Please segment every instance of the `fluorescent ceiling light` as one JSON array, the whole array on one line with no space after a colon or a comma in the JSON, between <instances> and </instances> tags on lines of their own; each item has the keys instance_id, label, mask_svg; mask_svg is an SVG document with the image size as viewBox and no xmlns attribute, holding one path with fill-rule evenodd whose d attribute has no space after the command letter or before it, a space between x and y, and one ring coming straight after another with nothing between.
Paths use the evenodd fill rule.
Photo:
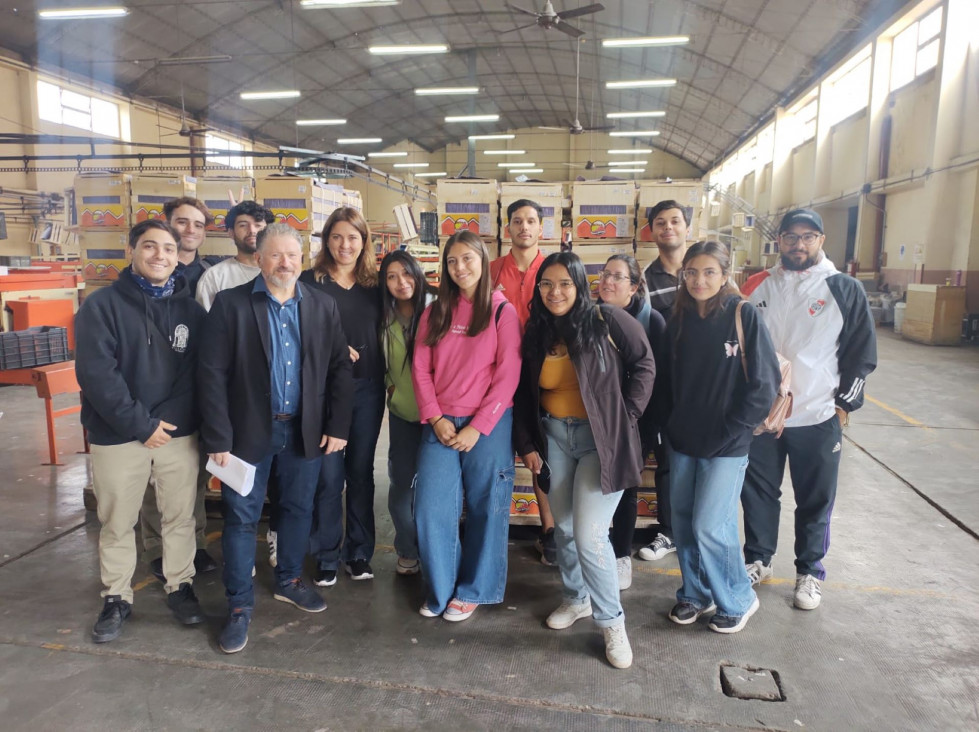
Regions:
<instances>
[{"instance_id":1,"label":"fluorescent ceiling light","mask_svg":"<svg viewBox=\"0 0 979 732\"><path fill-rule=\"evenodd\" d=\"M608 154L648 154L652 152L652 150L647 148L631 148L627 149L613 149L607 150Z\"/></svg>"},{"instance_id":2,"label":"fluorescent ceiling light","mask_svg":"<svg viewBox=\"0 0 979 732\"><path fill-rule=\"evenodd\" d=\"M396 163L392 166L395 168L404 168L406 169L411 168L425 168L429 167L429 163Z\"/></svg>"},{"instance_id":3,"label":"fluorescent ceiling light","mask_svg":"<svg viewBox=\"0 0 979 732\"><path fill-rule=\"evenodd\" d=\"M419 96L438 95L453 95L476 94L479 92L479 87L473 86L465 87L441 87L419 88L415 88L415 94Z\"/></svg>"},{"instance_id":4,"label":"fluorescent ceiling light","mask_svg":"<svg viewBox=\"0 0 979 732\"><path fill-rule=\"evenodd\" d=\"M468 140L510 140L515 138L515 134L486 134L484 135L472 135L468 136Z\"/></svg>"},{"instance_id":5,"label":"fluorescent ceiling light","mask_svg":"<svg viewBox=\"0 0 979 732\"><path fill-rule=\"evenodd\" d=\"M54 9L44 9L38 11L38 16L43 19L60 20L101 19L123 17L129 14L129 10L121 6L104 6L102 7L85 7Z\"/></svg>"},{"instance_id":6,"label":"fluorescent ceiling light","mask_svg":"<svg viewBox=\"0 0 979 732\"><path fill-rule=\"evenodd\" d=\"M519 163L513 162L505 162L503 163L498 163L497 166L501 168L521 168L532 167L536 164L532 162L523 162Z\"/></svg>"},{"instance_id":7,"label":"fluorescent ceiling light","mask_svg":"<svg viewBox=\"0 0 979 732\"><path fill-rule=\"evenodd\" d=\"M642 130L638 131L613 131L608 133L610 137L652 137L661 135L660 131L652 130Z\"/></svg>"},{"instance_id":8,"label":"fluorescent ceiling light","mask_svg":"<svg viewBox=\"0 0 979 732\"><path fill-rule=\"evenodd\" d=\"M485 150L483 155L522 155L526 154L526 150Z\"/></svg>"},{"instance_id":9,"label":"fluorescent ceiling light","mask_svg":"<svg viewBox=\"0 0 979 732\"><path fill-rule=\"evenodd\" d=\"M653 46L684 45L690 41L689 36L662 36L660 37L642 37L607 39L603 39L602 43L603 47L630 47Z\"/></svg>"},{"instance_id":10,"label":"fluorescent ceiling light","mask_svg":"<svg viewBox=\"0 0 979 732\"><path fill-rule=\"evenodd\" d=\"M391 152L372 152L368 154L368 158L378 158L401 157L407 157L409 152L397 152L393 151Z\"/></svg>"},{"instance_id":11,"label":"fluorescent ceiling light","mask_svg":"<svg viewBox=\"0 0 979 732\"><path fill-rule=\"evenodd\" d=\"M371 46L367 49L371 54L378 55L421 54L430 54L447 53L449 49L448 45L442 44L430 44L428 45L400 45L378 46Z\"/></svg>"},{"instance_id":12,"label":"fluorescent ceiling light","mask_svg":"<svg viewBox=\"0 0 979 732\"><path fill-rule=\"evenodd\" d=\"M499 121L499 114L476 114L474 115L448 116L444 118L445 123L468 122L480 122Z\"/></svg>"},{"instance_id":13,"label":"fluorescent ceiling light","mask_svg":"<svg viewBox=\"0 0 979 732\"><path fill-rule=\"evenodd\" d=\"M614 168L615 173L623 173L627 172L634 173L642 173L646 172L646 168Z\"/></svg>"},{"instance_id":14,"label":"fluorescent ceiling light","mask_svg":"<svg viewBox=\"0 0 979 732\"><path fill-rule=\"evenodd\" d=\"M647 163L647 161L633 160L625 160L623 161L610 161L606 164L610 167L627 166L645 166Z\"/></svg>"},{"instance_id":15,"label":"fluorescent ceiling light","mask_svg":"<svg viewBox=\"0 0 979 732\"><path fill-rule=\"evenodd\" d=\"M671 87L676 85L677 79L664 79L656 79L612 81L606 83L606 88L611 89L637 88L660 87Z\"/></svg>"},{"instance_id":16,"label":"fluorescent ceiling light","mask_svg":"<svg viewBox=\"0 0 979 732\"><path fill-rule=\"evenodd\" d=\"M608 119L615 119L655 117L664 117L666 113L663 111L641 111L639 112L613 112L606 115Z\"/></svg>"},{"instance_id":17,"label":"fluorescent ceiling light","mask_svg":"<svg viewBox=\"0 0 979 732\"><path fill-rule=\"evenodd\" d=\"M535 173L539 173L543 172L543 168L519 168L515 169L506 171L509 173L511 172L517 174Z\"/></svg>"},{"instance_id":18,"label":"fluorescent ceiling light","mask_svg":"<svg viewBox=\"0 0 979 732\"><path fill-rule=\"evenodd\" d=\"M282 90L280 91L250 92L241 92L240 98L247 101L252 100L266 100L296 98L301 96L300 90Z\"/></svg>"},{"instance_id":19,"label":"fluorescent ceiling light","mask_svg":"<svg viewBox=\"0 0 979 732\"><path fill-rule=\"evenodd\" d=\"M213 55L211 56L181 57L175 57L160 59L155 63L160 66L192 65L222 63L232 61L232 55Z\"/></svg>"},{"instance_id":20,"label":"fluorescent ceiling light","mask_svg":"<svg viewBox=\"0 0 979 732\"><path fill-rule=\"evenodd\" d=\"M430 172L416 173L414 177L443 177L447 175L447 173L443 171L444 172Z\"/></svg>"},{"instance_id":21,"label":"fluorescent ceiling light","mask_svg":"<svg viewBox=\"0 0 979 732\"><path fill-rule=\"evenodd\" d=\"M346 124L347 120L345 119L305 119L301 120L296 120L296 126L315 126L338 125Z\"/></svg>"},{"instance_id":22,"label":"fluorescent ceiling light","mask_svg":"<svg viewBox=\"0 0 979 732\"><path fill-rule=\"evenodd\" d=\"M343 145L346 144L373 144L382 142L382 138L376 137L370 138L341 138L337 139L337 144Z\"/></svg>"},{"instance_id":23,"label":"fluorescent ceiling light","mask_svg":"<svg viewBox=\"0 0 979 732\"><path fill-rule=\"evenodd\" d=\"M331 8L384 6L400 4L400 0L300 0L301 7L316 8Z\"/></svg>"}]
</instances>

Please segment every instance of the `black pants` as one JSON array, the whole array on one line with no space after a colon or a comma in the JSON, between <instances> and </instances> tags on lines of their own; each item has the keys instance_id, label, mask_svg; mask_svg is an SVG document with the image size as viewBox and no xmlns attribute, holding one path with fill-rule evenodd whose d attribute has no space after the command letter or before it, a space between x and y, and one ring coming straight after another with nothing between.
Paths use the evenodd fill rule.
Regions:
<instances>
[{"instance_id":1,"label":"black pants","mask_svg":"<svg viewBox=\"0 0 979 732\"><path fill-rule=\"evenodd\" d=\"M758 435L752 442L741 498L744 514L745 536L744 557L748 564L760 559L767 564L775 553L777 545L780 511L781 486L787 457L796 505L795 518L795 565L798 574L809 574L823 581L826 574L821 561L828 551L830 536L830 519L835 500L842 447L842 428L835 414L829 420L814 426L786 428L779 439L771 434Z\"/></svg>"},{"instance_id":2,"label":"black pants","mask_svg":"<svg viewBox=\"0 0 979 732\"><path fill-rule=\"evenodd\" d=\"M624 491L613 518L613 525L610 531L610 538L616 558L631 557L637 517L637 488L631 488ZM666 446L666 436L662 435L662 442L656 441L652 448L657 464L655 472L655 481L657 497L657 513L660 533L672 539L672 528L670 518L669 477L670 472Z\"/></svg>"}]
</instances>

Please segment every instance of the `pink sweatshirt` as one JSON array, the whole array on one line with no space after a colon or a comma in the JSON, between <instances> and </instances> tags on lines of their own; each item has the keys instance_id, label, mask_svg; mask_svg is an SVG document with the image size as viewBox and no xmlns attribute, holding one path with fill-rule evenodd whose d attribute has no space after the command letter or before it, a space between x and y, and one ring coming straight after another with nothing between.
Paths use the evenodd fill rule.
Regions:
<instances>
[{"instance_id":1,"label":"pink sweatshirt","mask_svg":"<svg viewBox=\"0 0 979 732\"><path fill-rule=\"evenodd\" d=\"M474 416L470 423L482 435L490 434L506 409L512 406L512 399L518 384L521 366L520 349L520 326L516 311L501 292L494 291L492 297L493 308L489 326L475 337L465 335L473 312L472 302L460 297L453 315L451 328L433 349L425 344L432 307L428 307L421 317L416 335L412 371L412 378L421 421L442 415L459 417ZM505 303L497 324L494 317L501 303Z\"/></svg>"}]
</instances>

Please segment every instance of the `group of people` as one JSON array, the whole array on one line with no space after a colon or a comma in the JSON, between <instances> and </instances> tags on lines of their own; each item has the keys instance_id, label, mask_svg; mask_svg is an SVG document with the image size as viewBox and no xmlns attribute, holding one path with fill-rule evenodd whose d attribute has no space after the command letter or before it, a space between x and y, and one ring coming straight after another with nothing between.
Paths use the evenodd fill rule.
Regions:
<instances>
[{"instance_id":1,"label":"group of people","mask_svg":"<svg viewBox=\"0 0 979 732\"><path fill-rule=\"evenodd\" d=\"M275 578L273 597L311 613L327 609L322 596L302 578L306 554L314 560L314 586L333 586L342 567L354 581L373 578L375 449L387 405L389 495L399 575L423 574L426 589L421 616L463 622L482 605L503 602L507 573L507 536L515 452L532 473L540 507L542 558L559 569L564 596L545 624L560 630L589 615L603 632L608 662L620 669L633 663L619 592L630 585L637 489L647 453L654 452L660 533L637 556L653 561L676 551L683 580L669 619L686 625L709 613L712 631L740 631L760 604L752 586L772 575L786 457L796 496L796 607L818 607L845 417L862 404L863 384L876 362L873 322L859 282L839 273L823 253L823 223L807 208L786 213L779 230L780 263L735 288L729 250L716 242L687 243L690 210L668 200L651 209L649 223L660 256L643 273L633 256L615 255L604 264L595 302L583 263L571 250L543 256L540 205L523 198L506 210L512 251L492 262L484 241L466 230L453 235L442 249L440 286L430 287L418 262L401 249L387 254L377 268L366 222L356 209L338 208L323 227L321 252L304 272L300 235L255 201L236 204L225 219L238 256L217 262L198 255L210 214L201 202L186 197L167 204L166 219L141 222L129 234L132 262L116 283L87 297L77 316L76 369L83 396L82 422L89 434L99 518L103 606L92 632L96 643L116 639L132 610L136 523L142 515L143 547L178 622L192 625L205 619L192 586L194 574L217 568L203 544L205 464L241 460L256 466L251 492L223 485L223 576L229 611L218 644L226 654L244 649L255 602L256 531L267 495L271 506L268 541ZM775 350L793 363L794 410L782 434L752 434L770 411L781 378ZM746 540L742 553L738 531L738 500L743 504Z\"/></svg>"}]
</instances>

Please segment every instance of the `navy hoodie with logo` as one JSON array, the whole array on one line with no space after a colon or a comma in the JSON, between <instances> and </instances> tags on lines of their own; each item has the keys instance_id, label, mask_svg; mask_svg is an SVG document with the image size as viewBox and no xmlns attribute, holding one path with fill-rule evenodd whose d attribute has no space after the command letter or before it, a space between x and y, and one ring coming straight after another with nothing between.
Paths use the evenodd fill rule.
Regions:
<instances>
[{"instance_id":1,"label":"navy hoodie with logo","mask_svg":"<svg viewBox=\"0 0 979 732\"><path fill-rule=\"evenodd\" d=\"M748 454L754 430L767 416L774 401L781 378L775 350L768 332L753 306L745 301L741 313L745 343L748 377L744 373L734 317L740 297L732 294L724 302L722 307L706 318L702 318L694 311L683 312L682 322L674 314L668 326L668 340L672 355L672 377L673 405L667 431L673 450L694 458L741 457Z\"/></svg>"},{"instance_id":2,"label":"navy hoodie with logo","mask_svg":"<svg viewBox=\"0 0 979 732\"><path fill-rule=\"evenodd\" d=\"M200 421L195 391L197 355L206 312L194 299L184 277L175 277L175 290L170 297L152 298L141 289L127 266L116 282L87 296L76 316L76 375L82 391L81 422L88 432L90 442L99 445L116 445L134 441L144 442L153 434L161 419L177 427L169 433L175 438L196 433Z\"/></svg>"}]
</instances>

